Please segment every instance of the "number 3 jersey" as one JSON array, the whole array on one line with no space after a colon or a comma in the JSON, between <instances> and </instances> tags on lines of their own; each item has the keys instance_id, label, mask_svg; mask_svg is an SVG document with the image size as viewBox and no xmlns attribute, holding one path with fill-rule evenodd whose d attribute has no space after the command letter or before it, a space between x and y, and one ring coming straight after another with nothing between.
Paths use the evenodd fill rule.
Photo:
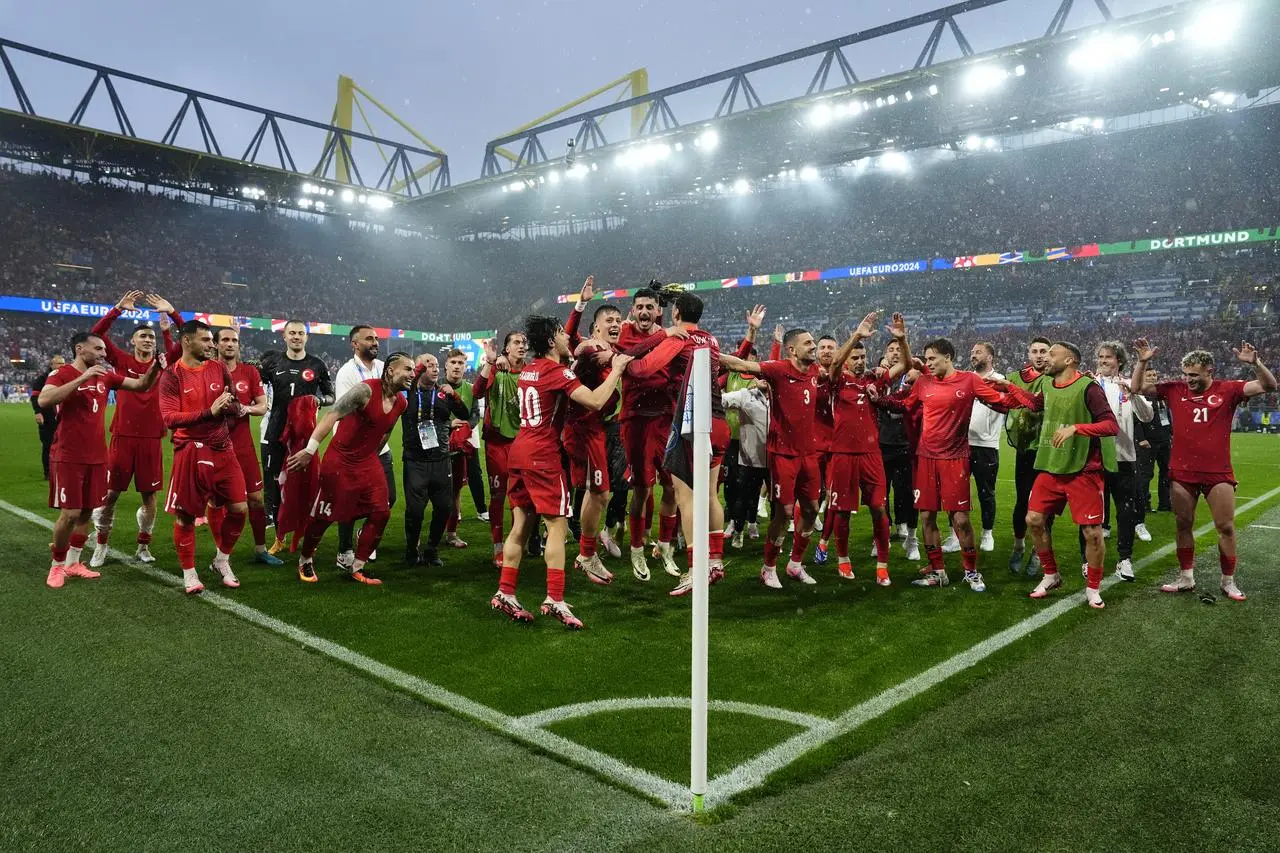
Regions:
<instances>
[{"instance_id":1,"label":"number 3 jersey","mask_svg":"<svg viewBox=\"0 0 1280 853\"><path fill-rule=\"evenodd\" d=\"M520 416L520 429L511 447L508 464L510 469L560 468L562 464L560 434L569 397L582 383L573 372L561 363L542 357L525 366L518 376L517 392Z\"/></svg>"},{"instance_id":2,"label":"number 3 jersey","mask_svg":"<svg viewBox=\"0 0 1280 853\"><path fill-rule=\"evenodd\" d=\"M1170 464L1170 475L1177 480L1181 472L1189 472L1233 475L1230 453L1230 435L1236 407L1246 399L1244 392L1245 383L1241 381L1215 380L1200 394L1193 393L1184 381L1163 382L1156 385L1156 396L1168 403L1173 434Z\"/></svg>"}]
</instances>

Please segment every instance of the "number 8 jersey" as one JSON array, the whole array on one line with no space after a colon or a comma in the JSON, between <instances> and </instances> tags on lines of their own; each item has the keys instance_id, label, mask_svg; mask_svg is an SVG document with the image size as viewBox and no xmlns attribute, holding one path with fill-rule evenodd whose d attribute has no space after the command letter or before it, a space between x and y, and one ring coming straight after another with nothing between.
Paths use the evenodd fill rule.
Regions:
<instances>
[{"instance_id":1,"label":"number 8 jersey","mask_svg":"<svg viewBox=\"0 0 1280 853\"><path fill-rule=\"evenodd\" d=\"M545 468L558 469L562 466L560 436L569 395L582 384L573 372L561 363L542 357L525 366L518 376L517 390L520 418L520 429L511 447L508 465L511 470Z\"/></svg>"}]
</instances>

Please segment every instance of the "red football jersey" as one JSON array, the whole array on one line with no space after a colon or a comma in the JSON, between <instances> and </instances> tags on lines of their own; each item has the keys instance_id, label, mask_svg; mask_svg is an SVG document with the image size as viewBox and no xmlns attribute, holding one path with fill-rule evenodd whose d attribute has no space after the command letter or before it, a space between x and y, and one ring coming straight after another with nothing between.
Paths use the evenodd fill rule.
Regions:
<instances>
[{"instance_id":1,"label":"red football jersey","mask_svg":"<svg viewBox=\"0 0 1280 853\"><path fill-rule=\"evenodd\" d=\"M968 428L973 405L976 399L1006 407L1017 407L1016 399L993 389L972 371L957 371L945 379L938 379L926 371L915 383L905 400L909 408L918 406L922 411L922 425L917 453L918 457L940 459L964 458L969 456Z\"/></svg>"},{"instance_id":2,"label":"red football jersey","mask_svg":"<svg viewBox=\"0 0 1280 853\"><path fill-rule=\"evenodd\" d=\"M542 357L526 365L518 376L518 397L520 416L520 429L509 450L508 465L510 469L557 468L562 466L560 435L564 412L570 394L583 384L572 371L557 361Z\"/></svg>"},{"instance_id":3,"label":"red football jersey","mask_svg":"<svg viewBox=\"0 0 1280 853\"><path fill-rule=\"evenodd\" d=\"M674 409L674 400L671 376L667 370L660 370L642 379L627 379L622 387L622 407L620 418L625 420L634 415L651 416L666 414L671 415ZM643 355L667 338L665 332L658 324L648 336L639 332L634 324L626 323L621 328L617 349L629 355Z\"/></svg>"},{"instance_id":4,"label":"red football jersey","mask_svg":"<svg viewBox=\"0 0 1280 853\"><path fill-rule=\"evenodd\" d=\"M122 384L125 378L118 373L109 372L95 379L83 383L58 406L58 424L50 454L51 461L85 464L106 464L107 456L104 435L105 414L109 392ZM83 373L72 363L68 363L50 374L45 381L45 386L61 386L74 380Z\"/></svg>"},{"instance_id":5,"label":"red football jersey","mask_svg":"<svg viewBox=\"0 0 1280 853\"><path fill-rule=\"evenodd\" d=\"M878 411L872 403L867 391L869 387L874 385L882 396L888 394L889 382L882 376L870 371L860 376L844 371L840 377L830 384L830 392L827 396L833 411L834 427L830 452L850 454L879 453Z\"/></svg>"},{"instance_id":6,"label":"red football jersey","mask_svg":"<svg viewBox=\"0 0 1280 853\"><path fill-rule=\"evenodd\" d=\"M603 346L612 357L613 350L611 346L592 341L592 346L573 362L572 370L584 386L594 389L610 378L612 370L609 364L599 364L597 357L599 351L595 346ZM603 423L617 408L618 395L616 391L601 410L593 411L570 401L567 406L565 420L566 427L577 427L584 430L603 429Z\"/></svg>"},{"instance_id":7,"label":"red football jersey","mask_svg":"<svg viewBox=\"0 0 1280 853\"><path fill-rule=\"evenodd\" d=\"M833 400L831 393L832 386L830 380L821 376L819 365L815 364L810 371L818 377L818 395L815 407L815 450L821 453L831 452L833 448L834 421Z\"/></svg>"},{"instance_id":8,"label":"red football jersey","mask_svg":"<svg viewBox=\"0 0 1280 853\"><path fill-rule=\"evenodd\" d=\"M1245 382L1233 380L1214 380L1202 394L1193 394L1184 381L1163 382L1156 385L1156 395L1167 402L1172 423L1172 446L1170 458L1170 470L1175 476L1179 471L1233 475L1230 451L1230 435L1236 407L1246 400L1244 392Z\"/></svg>"},{"instance_id":9,"label":"red football jersey","mask_svg":"<svg viewBox=\"0 0 1280 853\"><path fill-rule=\"evenodd\" d=\"M344 417L339 422L334 436L325 455L335 453L341 462L352 464L360 463L377 456L387 438L407 406L407 401L404 395L398 393L392 398L390 410L386 409L382 394L382 380L378 378L365 379L363 384L371 388L371 397L364 407Z\"/></svg>"},{"instance_id":10,"label":"red football jersey","mask_svg":"<svg viewBox=\"0 0 1280 853\"><path fill-rule=\"evenodd\" d=\"M263 396L265 392L261 384L261 374L257 367L240 362L230 374L232 382L232 389L239 403L245 407L253 405L259 396ZM239 448L252 448L255 443L250 426L250 416L246 414L236 418L231 428L232 443Z\"/></svg>"},{"instance_id":11,"label":"red football jersey","mask_svg":"<svg viewBox=\"0 0 1280 853\"><path fill-rule=\"evenodd\" d=\"M179 359L160 376L160 408L165 425L172 430L172 442L176 449L190 442L201 442L217 450L230 449L230 428L236 417L232 409L216 416L211 414L211 406L223 393L233 388L231 378L224 365L217 359L205 361L197 368L188 367Z\"/></svg>"},{"instance_id":12,"label":"red football jersey","mask_svg":"<svg viewBox=\"0 0 1280 853\"><path fill-rule=\"evenodd\" d=\"M760 375L769 382L771 399L770 420L766 448L768 454L795 457L805 456L815 453L815 422L817 399L819 395L817 373L812 371L804 372L796 369L789 360L764 361L760 365Z\"/></svg>"}]
</instances>

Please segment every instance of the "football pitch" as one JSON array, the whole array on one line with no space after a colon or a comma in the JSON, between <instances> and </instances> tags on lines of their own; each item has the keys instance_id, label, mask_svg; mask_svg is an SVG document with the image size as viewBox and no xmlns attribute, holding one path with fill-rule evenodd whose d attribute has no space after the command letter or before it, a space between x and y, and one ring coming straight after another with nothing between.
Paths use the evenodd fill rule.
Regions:
<instances>
[{"instance_id":1,"label":"football pitch","mask_svg":"<svg viewBox=\"0 0 1280 853\"><path fill-rule=\"evenodd\" d=\"M255 565L247 529L235 561L242 588L221 592L207 567L213 544L201 530L197 563L210 592L194 600L181 592L167 515L157 520L154 568L131 563L136 493L121 498L113 542L119 552L98 581L71 579L61 591L45 588L50 519L29 407L0 406L0 731L0 850L296 850L751 849L1035 850L1273 849L1280 820L1280 606L1280 441L1269 436L1234 435L1243 604L1161 594L1156 586L1175 572L1170 514L1149 515L1152 543L1136 542L1137 583L1108 585L1102 613L1083 607L1074 528L1061 524L1056 542L1066 590L1041 603L1026 598L1035 582L1007 571L1013 462L1003 460L996 553L980 555L989 590L912 588L916 568L893 541L890 588L875 587L866 514L854 517L854 582L809 563L818 585L768 590L759 583L760 541L727 551L727 579L711 590L709 813L688 816L690 606L674 598L656 560L651 584L635 582L624 560L607 560L616 580L604 588L571 571L567 598L588 627L572 633L550 618L514 625L487 607L496 583L487 534L464 490L462 536L472 547L446 552L444 569L402 566L403 530L398 502L373 571L385 584L374 589L341 580L333 566L337 533L330 532L317 557L320 584L299 584L291 556L282 569ZM1217 561L1206 507L1200 507L1198 574L1201 591L1217 592ZM526 558L518 593L529 607L544 594L542 561Z\"/></svg>"}]
</instances>

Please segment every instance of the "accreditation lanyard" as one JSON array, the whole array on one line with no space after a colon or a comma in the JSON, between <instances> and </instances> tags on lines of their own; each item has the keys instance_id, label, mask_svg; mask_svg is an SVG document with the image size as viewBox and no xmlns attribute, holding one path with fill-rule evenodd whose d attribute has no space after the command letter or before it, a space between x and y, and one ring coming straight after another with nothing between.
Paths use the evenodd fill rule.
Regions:
<instances>
[{"instance_id":1,"label":"accreditation lanyard","mask_svg":"<svg viewBox=\"0 0 1280 853\"><path fill-rule=\"evenodd\" d=\"M416 389L418 408L418 433L422 449L427 450L439 448L437 432L434 423L434 389L429 399L433 411L426 412L427 418L424 422L423 397L421 387Z\"/></svg>"}]
</instances>

